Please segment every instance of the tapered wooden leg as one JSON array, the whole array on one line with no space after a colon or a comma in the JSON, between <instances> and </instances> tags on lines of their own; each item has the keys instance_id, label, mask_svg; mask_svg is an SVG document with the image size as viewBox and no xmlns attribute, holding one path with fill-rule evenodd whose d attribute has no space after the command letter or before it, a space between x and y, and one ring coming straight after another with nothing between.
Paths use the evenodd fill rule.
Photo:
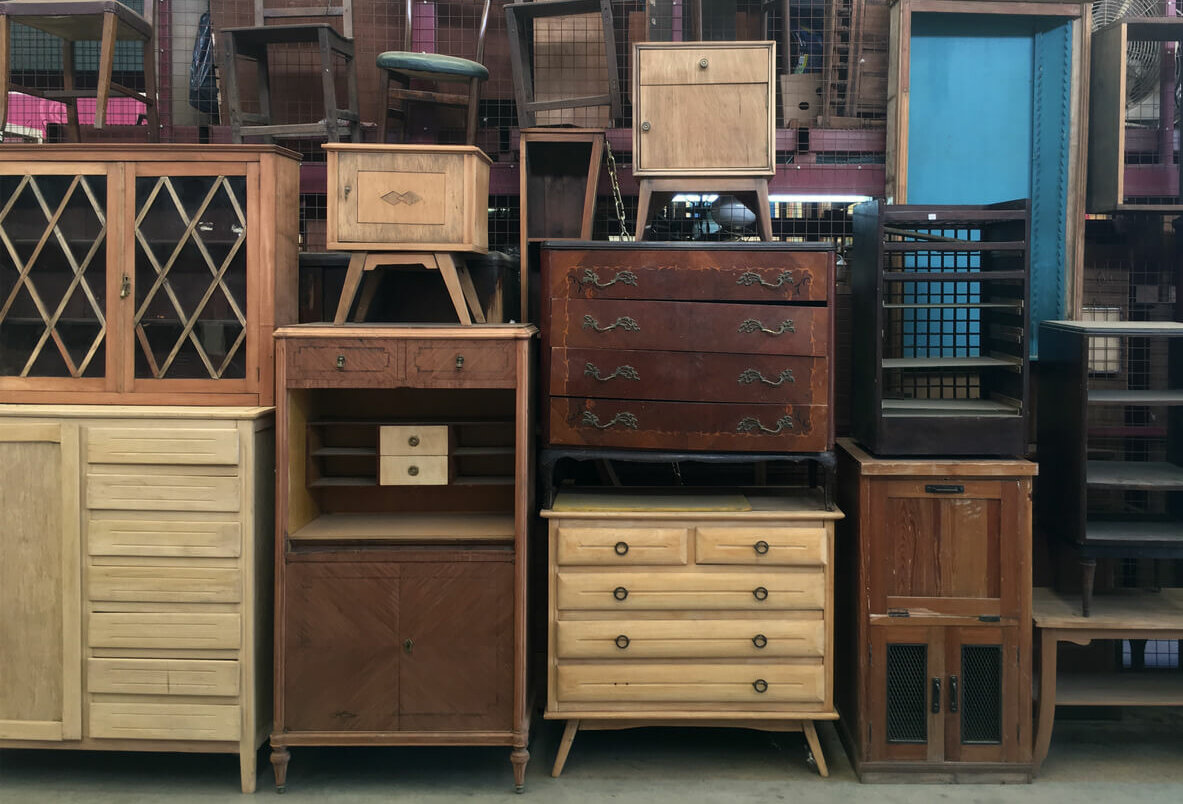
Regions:
<instances>
[{"instance_id":1,"label":"tapered wooden leg","mask_svg":"<svg viewBox=\"0 0 1183 804\"><path fill-rule=\"evenodd\" d=\"M807 720L802 723L802 729L818 770L819 775L824 778L829 777L829 772L816 730L815 725L813 721Z\"/></svg>"},{"instance_id":2,"label":"tapered wooden leg","mask_svg":"<svg viewBox=\"0 0 1183 804\"><path fill-rule=\"evenodd\" d=\"M440 274L444 282L460 322L463 326L473 324L461 286L454 257L449 253L436 253L436 258Z\"/></svg>"},{"instance_id":3,"label":"tapered wooden leg","mask_svg":"<svg viewBox=\"0 0 1183 804\"><path fill-rule=\"evenodd\" d=\"M488 323L482 307L469 271L466 265L461 260L457 272L464 295L476 323L483 324Z\"/></svg>"},{"instance_id":4,"label":"tapered wooden leg","mask_svg":"<svg viewBox=\"0 0 1183 804\"><path fill-rule=\"evenodd\" d=\"M640 179L639 186L638 207L634 240L638 242L644 240L644 231L648 221L652 196L652 192L649 182L644 179Z\"/></svg>"},{"instance_id":5,"label":"tapered wooden leg","mask_svg":"<svg viewBox=\"0 0 1183 804\"><path fill-rule=\"evenodd\" d=\"M758 207L756 212L762 240L767 241L773 240L770 203L767 179L759 179L756 185L756 195Z\"/></svg>"},{"instance_id":6,"label":"tapered wooden leg","mask_svg":"<svg viewBox=\"0 0 1183 804\"><path fill-rule=\"evenodd\" d=\"M1082 616L1087 617L1090 615L1095 579L1096 567L1096 558L1082 558L1080 562L1081 570Z\"/></svg>"},{"instance_id":7,"label":"tapered wooden leg","mask_svg":"<svg viewBox=\"0 0 1183 804\"><path fill-rule=\"evenodd\" d=\"M559 777L564 767L580 722L577 718L567 721L551 773L552 777L556 778Z\"/></svg>"},{"instance_id":8,"label":"tapered wooden leg","mask_svg":"<svg viewBox=\"0 0 1183 804\"><path fill-rule=\"evenodd\" d=\"M521 794L524 790L526 766L530 757L529 752L525 746L515 747L511 754L511 762L513 766L515 792Z\"/></svg>"},{"instance_id":9,"label":"tapered wooden leg","mask_svg":"<svg viewBox=\"0 0 1183 804\"><path fill-rule=\"evenodd\" d=\"M253 740L244 740L240 745L239 755L240 763L241 788L243 793L254 793L256 789L257 773L257 754Z\"/></svg>"},{"instance_id":10,"label":"tapered wooden leg","mask_svg":"<svg viewBox=\"0 0 1183 804\"><path fill-rule=\"evenodd\" d=\"M368 271L363 274L360 296L353 318L355 323L365 323L374 299L381 284L382 276L374 271Z\"/></svg>"},{"instance_id":11,"label":"tapered wooden leg","mask_svg":"<svg viewBox=\"0 0 1183 804\"><path fill-rule=\"evenodd\" d=\"M339 326L345 324L361 281L366 254L365 252L355 252L351 256L334 320L334 325Z\"/></svg>"},{"instance_id":12,"label":"tapered wooden leg","mask_svg":"<svg viewBox=\"0 0 1183 804\"><path fill-rule=\"evenodd\" d=\"M1041 636L1040 649L1040 663L1039 696L1037 728L1033 753L1033 773L1037 773L1048 752L1054 721L1056 701L1057 651L1058 645L1055 632L1048 629L1038 629Z\"/></svg>"},{"instance_id":13,"label":"tapered wooden leg","mask_svg":"<svg viewBox=\"0 0 1183 804\"><path fill-rule=\"evenodd\" d=\"M104 12L97 88L96 104L92 126L96 129L102 129L104 125L112 78L116 37L117 19L113 11Z\"/></svg>"},{"instance_id":14,"label":"tapered wooden leg","mask_svg":"<svg viewBox=\"0 0 1183 804\"><path fill-rule=\"evenodd\" d=\"M277 793L283 793L286 788L286 778L288 766L290 759L290 753L285 747L279 746L273 746L270 760L274 770L276 789Z\"/></svg>"},{"instance_id":15,"label":"tapered wooden leg","mask_svg":"<svg viewBox=\"0 0 1183 804\"><path fill-rule=\"evenodd\" d=\"M64 39L62 43L63 89L68 92L73 91L75 86L73 42ZM76 97L67 97L65 101L67 114L67 123L70 139L74 142L81 142L81 136Z\"/></svg>"}]
</instances>

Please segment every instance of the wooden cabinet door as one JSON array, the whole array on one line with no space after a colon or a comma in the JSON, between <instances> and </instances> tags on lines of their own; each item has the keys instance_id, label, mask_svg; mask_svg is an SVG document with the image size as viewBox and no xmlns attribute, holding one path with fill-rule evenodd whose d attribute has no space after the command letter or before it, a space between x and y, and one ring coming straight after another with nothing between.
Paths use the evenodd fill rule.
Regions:
<instances>
[{"instance_id":1,"label":"wooden cabinet door","mask_svg":"<svg viewBox=\"0 0 1183 804\"><path fill-rule=\"evenodd\" d=\"M945 744L945 758L950 761L991 762L1023 762L1027 757L1020 756L1023 740L1021 732L1021 708L1030 709L1028 696L1023 695L1018 685L1018 628L967 627L945 629L945 682L947 686Z\"/></svg>"},{"instance_id":2,"label":"wooden cabinet door","mask_svg":"<svg viewBox=\"0 0 1183 804\"><path fill-rule=\"evenodd\" d=\"M940 629L891 623L870 627L871 658L867 725L871 750L870 759L921 762L942 760L945 722L942 715L944 696L942 675L944 662Z\"/></svg>"},{"instance_id":3,"label":"wooden cabinet door","mask_svg":"<svg viewBox=\"0 0 1183 804\"><path fill-rule=\"evenodd\" d=\"M407 562L402 570L400 640L402 647L399 678L400 729L417 731L462 730L510 730L513 726L514 676L513 585L513 555L511 550L471 551L470 560L442 562Z\"/></svg>"},{"instance_id":4,"label":"wooden cabinet door","mask_svg":"<svg viewBox=\"0 0 1183 804\"><path fill-rule=\"evenodd\" d=\"M0 508L5 522L0 529L0 740L65 740L81 738L81 653L79 465L78 427L68 424L6 421L0 422Z\"/></svg>"},{"instance_id":5,"label":"wooden cabinet door","mask_svg":"<svg viewBox=\"0 0 1183 804\"><path fill-rule=\"evenodd\" d=\"M277 727L284 731L391 731L399 728L399 654L402 648L399 636L399 563L387 562L345 562L305 559L290 562L286 570L283 639L283 710L277 713Z\"/></svg>"},{"instance_id":6,"label":"wooden cabinet door","mask_svg":"<svg viewBox=\"0 0 1183 804\"><path fill-rule=\"evenodd\" d=\"M1022 513L1028 510L1018 480L973 479L932 477L901 480L872 480L871 507L862 524L868 531L872 574L870 612L883 615L893 610L923 610L957 616L1021 616L1021 587L1030 583L1026 541L1019 536L1030 529L1029 515L1021 522Z\"/></svg>"}]
</instances>

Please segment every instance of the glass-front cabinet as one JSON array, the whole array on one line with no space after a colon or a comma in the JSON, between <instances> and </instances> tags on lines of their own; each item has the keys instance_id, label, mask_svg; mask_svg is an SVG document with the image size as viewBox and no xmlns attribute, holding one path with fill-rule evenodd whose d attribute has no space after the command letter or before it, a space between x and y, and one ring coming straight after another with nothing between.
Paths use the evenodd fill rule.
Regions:
<instances>
[{"instance_id":1,"label":"glass-front cabinet","mask_svg":"<svg viewBox=\"0 0 1183 804\"><path fill-rule=\"evenodd\" d=\"M274 399L272 329L295 321L298 214L298 156L275 146L6 146L0 164L0 402L158 403L270 405Z\"/></svg>"}]
</instances>

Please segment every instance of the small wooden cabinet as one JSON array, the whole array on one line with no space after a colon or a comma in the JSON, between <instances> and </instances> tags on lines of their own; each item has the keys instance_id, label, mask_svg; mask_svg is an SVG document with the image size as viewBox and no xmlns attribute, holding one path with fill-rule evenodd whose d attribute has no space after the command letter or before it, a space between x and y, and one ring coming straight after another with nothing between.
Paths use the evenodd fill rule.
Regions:
<instances>
[{"instance_id":1,"label":"small wooden cabinet","mask_svg":"<svg viewBox=\"0 0 1183 804\"><path fill-rule=\"evenodd\" d=\"M1029 781L1031 772L1031 483L1037 465L1023 460L875 458L848 439L839 439L839 502L848 515L840 527L838 578L838 701L842 717L841 732L862 781L897 781L903 779Z\"/></svg>"},{"instance_id":2,"label":"small wooden cabinet","mask_svg":"<svg viewBox=\"0 0 1183 804\"><path fill-rule=\"evenodd\" d=\"M291 745L511 745L515 782L521 790L526 766L530 703L526 674L527 535L532 515L532 440L529 391L532 327L516 325L468 327L428 326L292 327L277 331L278 374L285 389L279 408L276 570L275 724L271 739L278 788L284 789Z\"/></svg>"},{"instance_id":3,"label":"small wooden cabinet","mask_svg":"<svg viewBox=\"0 0 1183 804\"><path fill-rule=\"evenodd\" d=\"M326 143L328 174L327 245L330 250L374 251L455 252L488 252L488 197L491 160L478 148L471 146L402 145L373 145Z\"/></svg>"},{"instance_id":4,"label":"small wooden cabinet","mask_svg":"<svg viewBox=\"0 0 1183 804\"><path fill-rule=\"evenodd\" d=\"M255 790L255 755L270 723L271 567L273 416L269 408L2 405L0 409L0 500L8 525L0 535L0 647L6 670L0 678L0 747L50 747L96 750L214 752L239 754L243 792Z\"/></svg>"},{"instance_id":5,"label":"small wooden cabinet","mask_svg":"<svg viewBox=\"0 0 1183 804\"><path fill-rule=\"evenodd\" d=\"M662 723L804 731L822 776L828 773L812 722L836 718L833 699L833 526L842 513L825 510L820 496L776 497L710 493L691 498L563 492L542 515L549 519L550 545L547 718L564 719L567 725L553 773L560 774L577 729L625 728Z\"/></svg>"},{"instance_id":6,"label":"small wooden cabinet","mask_svg":"<svg viewBox=\"0 0 1183 804\"><path fill-rule=\"evenodd\" d=\"M772 176L775 172L775 89L775 42L737 42L641 43L634 45L632 70L633 134L633 174L638 177Z\"/></svg>"},{"instance_id":7,"label":"small wooden cabinet","mask_svg":"<svg viewBox=\"0 0 1183 804\"><path fill-rule=\"evenodd\" d=\"M274 401L272 329L296 321L296 255L298 228L298 156L275 146L5 145L0 171L0 196L7 200L0 216L0 235L8 246L0 259L0 400L5 402L236 405L269 405Z\"/></svg>"}]
</instances>

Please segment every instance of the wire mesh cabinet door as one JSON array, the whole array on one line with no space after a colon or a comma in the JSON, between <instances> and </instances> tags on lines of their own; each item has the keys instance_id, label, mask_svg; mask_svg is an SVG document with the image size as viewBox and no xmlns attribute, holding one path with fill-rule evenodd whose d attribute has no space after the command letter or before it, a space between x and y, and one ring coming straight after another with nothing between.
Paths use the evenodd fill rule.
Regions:
<instances>
[{"instance_id":1,"label":"wire mesh cabinet door","mask_svg":"<svg viewBox=\"0 0 1183 804\"><path fill-rule=\"evenodd\" d=\"M942 683L944 657L940 642L942 629L892 624L870 628L870 656L871 664L867 734L859 737L870 745L868 756L871 760L886 760L920 762L942 760L944 729Z\"/></svg>"},{"instance_id":2,"label":"wire mesh cabinet door","mask_svg":"<svg viewBox=\"0 0 1183 804\"><path fill-rule=\"evenodd\" d=\"M248 164L198 163L183 165L136 164L132 186L135 214L129 273L121 278L121 292L134 298L131 385L135 391L235 393L250 393L258 388L256 333L250 325L257 294L253 255L259 247L260 236L247 209L257 193L258 171Z\"/></svg>"},{"instance_id":3,"label":"wire mesh cabinet door","mask_svg":"<svg viewBox=\"0 0 1183 804\"><path fill-rule=\"evenodd\" d=\"M1013 627L967 627L944 629L946 685L945 760L956 762L1016 762L1029 760L1029 717L1019 717L1022 706L1030 707L1028 696L1020 694L1019 677L1018 629Z\"/></svg>"}]
</instances>

